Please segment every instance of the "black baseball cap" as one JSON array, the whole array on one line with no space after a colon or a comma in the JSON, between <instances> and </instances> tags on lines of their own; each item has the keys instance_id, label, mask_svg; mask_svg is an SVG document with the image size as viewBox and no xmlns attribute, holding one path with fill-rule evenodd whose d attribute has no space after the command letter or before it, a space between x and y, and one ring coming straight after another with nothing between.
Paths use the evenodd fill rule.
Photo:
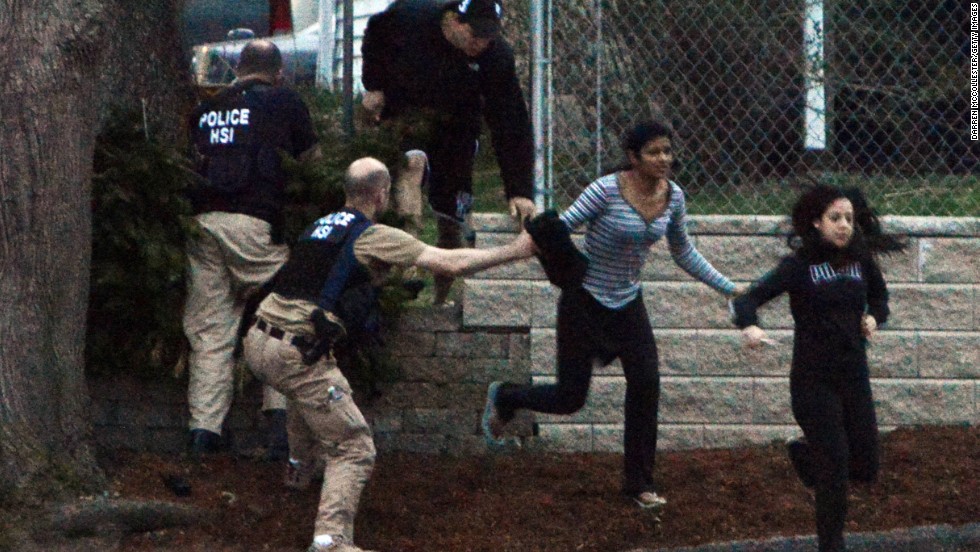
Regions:
<instances>
[{"instance_id":1,"label":"black baseball cap","mask_svg":"<svg viewBox=\"0 0 980 552\"><path fill-rule=\"evenodd\" d=\"M500 33L500 23L503 11L501 2L497 0L461 0L455 8L459 16L459 21L469 25L473 31L474 36L481 38L492 38Z\"/></svg>"}]
</instances>

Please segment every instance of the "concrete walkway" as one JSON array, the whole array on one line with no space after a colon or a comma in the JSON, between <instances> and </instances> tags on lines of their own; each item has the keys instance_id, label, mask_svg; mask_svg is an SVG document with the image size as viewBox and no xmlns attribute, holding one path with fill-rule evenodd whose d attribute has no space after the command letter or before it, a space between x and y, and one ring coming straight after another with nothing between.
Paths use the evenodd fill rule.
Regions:
<instances>
[{"instance_id":1,"label":"concrete walkway","mask_svg":"<svg viewBox=\"0 0 980 552\"><path fill-rule=\"evenodd\" d=\"M868 533L851 533L846 535L847 552L980 552L980 522L961 526L937 525ZM694 547L646 549L635 549L623 552L813 552L817 550L816 536L802 536L708 544Z\"/></svg>"}]
</instances>

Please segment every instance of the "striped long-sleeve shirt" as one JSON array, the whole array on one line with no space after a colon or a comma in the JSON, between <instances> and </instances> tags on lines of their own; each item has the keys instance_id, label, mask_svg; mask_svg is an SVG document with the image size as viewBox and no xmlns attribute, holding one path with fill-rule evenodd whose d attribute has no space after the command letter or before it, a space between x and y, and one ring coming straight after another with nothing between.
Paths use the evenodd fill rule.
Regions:
<instances>
[{"instance_id":1,"label":"striped long-sleeve shirt","mask_svg":"<svg viewBox=\"0 0 980 552\"><path fill-rule=\"evenodd\" d=\"M730 294L735 290L735 284L715 269L697 250L691 242L686 231L687 217L684 193L676 183L670 182L670 198L665 212L648 224L620 193L618 172L602 177L591 183L568 209L559 217L572 231L587 223L585 250L590 262L582 285L602 304L610 309L620 309L635 298L640 290L639 275L653 244L666 234L671 255L675 262L690 275L721 293Z\"/></svg>"}]
</instances>

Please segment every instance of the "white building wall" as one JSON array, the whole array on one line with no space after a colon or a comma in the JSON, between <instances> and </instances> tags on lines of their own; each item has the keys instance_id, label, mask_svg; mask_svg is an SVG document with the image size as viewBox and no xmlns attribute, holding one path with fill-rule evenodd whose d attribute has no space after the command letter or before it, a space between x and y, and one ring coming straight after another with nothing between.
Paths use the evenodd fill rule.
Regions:
<instances>
[{"instance_id":1,"label":"white building wall","mask_svg":"<svg viewBox=\"0 0 980 552\"><path fill-rule=\"evenodd\" d=\"M361 82L361 46L367 23L369 17L384 10L391 4L393 0L354 0L353 5L353 59L354 63L353 70L353 77L355 94L363 91L363 86ZM334 69L333 73L334 89L339 90L342 83L343 73L343 43L344 39L343 26L343 0L337 0L336 13Z\"/></svg>"}]
</instances>

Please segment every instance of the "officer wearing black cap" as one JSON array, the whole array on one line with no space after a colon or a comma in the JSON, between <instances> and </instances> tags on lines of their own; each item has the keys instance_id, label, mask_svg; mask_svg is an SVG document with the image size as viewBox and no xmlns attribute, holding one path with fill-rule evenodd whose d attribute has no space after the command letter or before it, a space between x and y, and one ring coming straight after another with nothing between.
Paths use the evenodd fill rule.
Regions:
<instances>
[{"instance_id":1,"label":"officer wearing black cap","mask_svg":"<svg viewBox=\"0 0 980 552\"><path fill-rule=\"evenodd\" d=\"M439 0L396 0L388 9L369 18L362 47L363 61L364 107L380 121L409 121L396 127L404 131L402 148L422 150L426 156L409 156L409 164L396 181L393 192L396 211L416 221L421 217L421 188L423 172L428 172L428 200L437 216L438 247L453 248L462 246L463 230L472 206L472 172L483 118L489 128L511 214L520 220L533 215L533 143L527 107L516 75L513 49L500 35L502 4L497 0L459 0L446 3ZM453 279L442 277L436 279L435 304L444 303ZM413 122L422 120L422 133Z\"/></svg>"}]
</instances>

